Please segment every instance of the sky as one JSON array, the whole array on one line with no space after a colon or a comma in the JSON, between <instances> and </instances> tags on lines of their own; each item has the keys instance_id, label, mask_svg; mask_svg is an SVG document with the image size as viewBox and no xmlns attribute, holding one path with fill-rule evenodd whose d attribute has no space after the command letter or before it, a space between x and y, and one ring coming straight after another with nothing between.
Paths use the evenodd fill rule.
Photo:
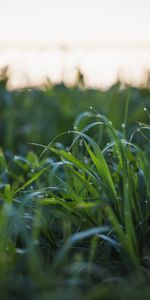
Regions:
<instances>
[{"instance_id":1,"label":"sky","mask_svg":"<svg viewBox=\"0 0 150 300\"><path fill-rule=\"evenodd\" d=\"M63 43L67 44L72 43L77 43L88 44L92 43L96 44L101 43L146 43L150 42L150 0L0 0L0 42L19 43L35 43L39 42L50 43Z\"/></svg>"},{"instance_id":2,"label":"sky","mask_svg":"<svg viewBox=\"0 0 150 300\"><path fill-rule=\"evenodd\" d=\"M75 79L75 70L79 67L86 76L88 84L94 86L110 84L116 80L119 72L124 73L126 78L136 80L140 80L143 73L146 69L150 69L150 0L0 0L0 68L6 65L10 66L11 84L14 88L23 84L38 83L46 77L50 77L54 81L61 81L64 77L66 81ZM66 46L70 50L64 51ZM95 49L89 50L90 47Z\"/></svg>"}]
</instances>

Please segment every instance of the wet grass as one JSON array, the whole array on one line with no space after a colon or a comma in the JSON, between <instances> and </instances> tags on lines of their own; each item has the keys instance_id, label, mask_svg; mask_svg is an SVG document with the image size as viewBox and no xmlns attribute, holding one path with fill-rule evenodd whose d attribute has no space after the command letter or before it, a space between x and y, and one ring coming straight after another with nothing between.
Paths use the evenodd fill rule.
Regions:
<instances>
[{"instance_id":1,"label":"wet grass","mask_svg":"<svg viewBox=\"0 0 150 300\"><path fill-rule=\"evenodd\" d=\"M101 104L106 113L101 112L91 100L92 105L85 113L81 108L71 125L70 115L73 109L68 112L68 120L64 105L59 108L63 116L57 115L56 102L52 103L59 129L53 125L56 138L46 138L39 135L38 128L44 134L47 123L46 137L50 128L46 117L39 115L42 101L48 101L47 94L57 93L60 98L63 92L71 95L75 93L87 97L88 91L70 90L63 90L59 87L43 92L37 90L37 107L33 105L31 96L34 91L9 92L3 88L1 95L3 102L1 113L1 127L6 136L1 135L0 170L0 290L2 299L36 299L41 300L54 299L86 299L90 300L109 299L149 299L150 295L150 188L150 134L148 98L149 91L138 90L124 91L114 87L108 92L102 93L103 104ZM124 97L124 107L121 118L116 107L105 102L105 98L112 93L112 89L116 89L115 93ZM19 139L21 119L23 124L34 126ZM30 113L34 108L33 121L24 109L25 105L30 105ZM137 106L134 102L133 92L142 100ZM6 104L9 95L12 100ZM89 91L92 95L97 95L94 91ZM18 102L21 95L27 98L22 99ZM45 95L42 100L38 95ZM49 103L50 109L50 115L52 107ZM65 128L60 125L65 123ZM36 128L37 120L39 126ZM21 104L23 109L21 114ZM26 147L26 138L28 142Z\"/></svg>"}]
</instances>

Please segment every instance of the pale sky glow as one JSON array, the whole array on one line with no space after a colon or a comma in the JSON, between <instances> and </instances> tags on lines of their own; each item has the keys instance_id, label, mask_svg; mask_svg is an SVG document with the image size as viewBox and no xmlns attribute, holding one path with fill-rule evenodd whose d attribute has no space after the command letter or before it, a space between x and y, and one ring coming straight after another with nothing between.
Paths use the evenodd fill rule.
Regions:
<instances>
[{"instance_id":1,"label":"pale sky glow","mask_svg":"<svg viewBox=\"0 0 150 300\"><path fill-rule=\"evenodd\" d=\"M0 41L19 42L65 42L63 43L76 42L93 42L97 43L105 41L110 42L150 42L150 0L0 0Z\"/></svg>"},{"instance_id":2,"label":"pale sky glow","mask_svg":"<svg viewBox=\"0 0 150 300\"><path fill-rule=\"evenodd\" d=\"M118 70L122 69L129 73L141 76L142 72L146 69L150 69L150 61L149 57L150 43L150 0L0 0L0 67L9 64L14 78L13 86L19 85L20 74L26 74L31 82L39 80L45 76L49 76L55 80L69 77L73 79L75 76L74 70L79 66L86 74L87 82L93 84L100 81L102 85L116 79ZM71 50L66 53L56 47L60 45L71 46ZM49 48L42 52L38 48L39 45L46 46L53 45L53 49ZM96 46L99 45L99 50L89 52L87 46ZM122 49L110 49L116 45L122 45ZM140 47L144 47L140 54ZM107 49L104 48L107 44Z\"/></svg>"}]
</instances>

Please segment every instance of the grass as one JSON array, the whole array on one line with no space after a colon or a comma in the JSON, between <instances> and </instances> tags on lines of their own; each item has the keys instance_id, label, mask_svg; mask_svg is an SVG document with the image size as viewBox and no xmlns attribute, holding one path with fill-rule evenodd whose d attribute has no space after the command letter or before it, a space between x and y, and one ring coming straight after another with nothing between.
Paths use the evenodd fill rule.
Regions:
<instances>
[{"instance_id":1,"label":"grass","mask_svg":"<svg viewBox=\"0 0 150 300\"><path fill-rule=\"evenodd\" d=\"M23 95L23 109L22 116L24 124L29 125L31 116L25 113L35 109L31 97L27 98L27 94L31 96L34 91L9 92L2 86L1 91L3 102L1 113L2 118L1 127L4 133L8 132L8 137L1 135L2 139L0 154L0 254L0 291L2 299L34 299L38 300L57 299L66 300L75 299L95 300L114 299L122 300L127 299L150 299L150 199L150 170L149 166L150 152L150 141L149 108L144 109L142 100L148 103L149 90L131 90L129 96L127 91L122 92L115 90L115 94L124 96L124 115L120 118L117 109L110 113L110 106L105 101L105 97L112 95L112 90L102 93L104 115L97 109L98 103L85 112L80 109L72 127L70 115L66 116L65 105L61 107L63 117L61 121L67 127L61 135L61 124L54 129L56 136L50 143L44 143L46 137L40 136L33 116L33 128L18 141L21 120L20 116L19 97ZM57 92L60 98L63 92L54 88L50 91L36 91L37 105L36 109L40 109L42 99L38 100L38 96ZM36 110L36 120L43 133L48 123L47 118L40 118ZM72 91L65 88L65 93L82 95L86 98L88 92L76 89ZM133 91L138 95L147 94L142 99L138 106L134 104ZM60 116L54 108L56 122L60 123ZM30 110L24 111L25 105L31 105ZM100 92L88 91L97 97ZM139 123L134 123L135 118L139 115ZM48 103L43 102L44 109L48 107ZM25 144L29 136L31 144ZM20 153L14 156L15 149ZM12 103L5 103L11 99ZM56 104L52 102L53 108Z\"/></svg>"}]
</instances>

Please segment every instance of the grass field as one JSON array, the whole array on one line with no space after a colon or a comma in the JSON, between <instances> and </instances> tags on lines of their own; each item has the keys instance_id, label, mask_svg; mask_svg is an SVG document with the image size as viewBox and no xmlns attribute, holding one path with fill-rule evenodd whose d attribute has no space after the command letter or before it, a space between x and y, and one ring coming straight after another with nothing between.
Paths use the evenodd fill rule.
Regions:
<instances>
[{"instance_id":1,"label":"grass field","mask_svg":"<svg viewBox=\"0 0 150 300\"><path fill-rule=\"evenodd\" d=\"M21 300L26 299L46 300L50 299L59 300L106 300L110 299L117 300L150 300L150 124L150 90L146 88L123 87L119 82L106 91L82 89L77 86L69 88L62 84L42 89L27 89L9 92L6 88L7 78L1 78L0 85L0 233L0 291L1 299Z\"/></svg>"}]
</instances>

